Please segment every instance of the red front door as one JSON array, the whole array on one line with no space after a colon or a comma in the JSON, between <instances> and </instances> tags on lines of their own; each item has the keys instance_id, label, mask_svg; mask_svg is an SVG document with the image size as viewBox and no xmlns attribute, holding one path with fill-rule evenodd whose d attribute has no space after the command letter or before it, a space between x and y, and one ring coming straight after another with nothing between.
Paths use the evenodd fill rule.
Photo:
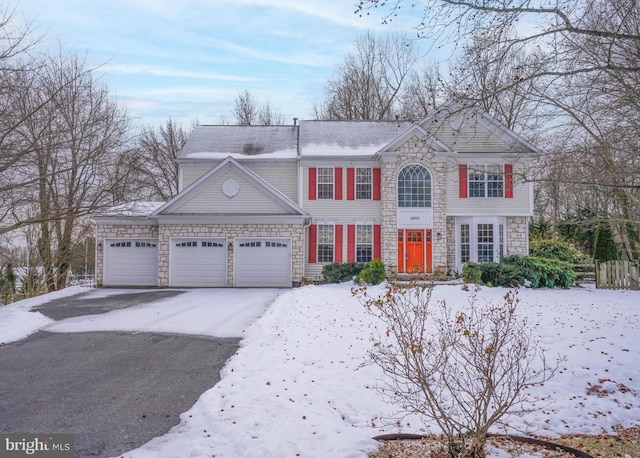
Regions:
<instances>
[{"instance_id":1,"label":"red front door","mask_svg":"<svg viewBox=\"0 0 640 458\"><path fill-rule=\"evenodd\" d=\"M418 273L431 272L432 268L431 255L432 248L431 243L431 230L417 229L418 230L408 229L402 229L398 231L398 272L407 273Z\"/></svg>"}]
</instances>

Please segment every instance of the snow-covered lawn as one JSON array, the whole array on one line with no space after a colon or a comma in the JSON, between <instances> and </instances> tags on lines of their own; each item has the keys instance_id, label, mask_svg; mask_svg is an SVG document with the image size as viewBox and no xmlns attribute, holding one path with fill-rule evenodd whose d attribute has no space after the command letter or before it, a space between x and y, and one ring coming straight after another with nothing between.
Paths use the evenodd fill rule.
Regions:
<instances>
[{"instance_id":1,"label":"snow-covered lawn","mask_svg":"<svg viewBox=\"0 0 640 458\"><path fill-rule=\"evenodd\" d=\"M244 329L242 346L223 369L221 382L202 395L198 402L181 416L181 423L164 436L154 439L139 449L126 453L126 457L345 457L363 457L377 446L372 436L397 431L419 433L431 425L423 425L417 417L405 420L399 425L385 426L395 407L384 402L375 387L382 375L378 367L361 365L371 345L370 336L378 323L365 313L359 301L350 294L351 284L336 285L308 286L282 292L259 319ZM554 437L567 433L590 433L613 432L616 426L628 427L640 424L640 292L596 290L587 287L565 290L519 290L520 313L528 316L534 333L551 354L566 355L557 376L531 393L548 399L538 412L508 418L513 433L522 431ZM89 316L56 323L48 329L60 331L119 328L111 312L102 316ZM467 304L472 291L464 291L460 284L435 286L433 300L446 299L448 303ZM0 342L6 330L5 315L11 319L22 318L30 306L17 304L0 308ZM185 294L175 298L139 308L139 313L150 314L184 305ZM500 288L481 288L476 294L477 302L500 301L507 290ZM192 309L193 331L182 321L173 332L203 334L202 321ZM52 324L46 320L29 318L33 328ZM140 319L138 331L153 330ZM383 292L384 286L370 288L370 294ZM134 330L129 318L126 330ZM109 326L95 324L110 322Z\"/></svg>"}]
</instances>

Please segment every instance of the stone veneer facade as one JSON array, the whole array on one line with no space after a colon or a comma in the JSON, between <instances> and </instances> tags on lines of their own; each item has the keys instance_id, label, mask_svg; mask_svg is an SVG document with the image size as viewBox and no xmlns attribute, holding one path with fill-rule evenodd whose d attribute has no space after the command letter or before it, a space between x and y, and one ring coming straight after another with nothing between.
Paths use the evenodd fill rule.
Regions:
<instances>
[{"instance_id":1,"label":"stone veneer facade","mask_svg":"<svg viewBox=\"0 0 640 458\"><path fill-rule=\"evenodd\" d=\"M303 226L294 224L176 224L162 224L159 230L158 256L159 260L158 271L158 286L169 286L169 242L172 237L225 237L228 243L233 242L234 238L241 237L281 237L291 239L292 265L292 284L301 282L303 271ZM234 258L233 250L227 249L227 287L233 287Z\"/></svg>"},{"instance_id":2,"label":"stone veneer facade","mask_svg":"<svg viewBox=\"0 0 640 458\"><path fill-rule=\"evenodd\" d=\"M446 162L435 160L434 152L428 147L425 141L414 137L399 148L399 153L391 158L383 158L382 165L382 189L388 192L383 192L382 199L382 260L386 266L397 266L398 261L397 242L398 233L397 220L397 178L400 170L407 165L412 163L424 165L430 171L432 179L432 204L433 216L432 239L432 259L434 272L440 269L447 269L449 264L448 257L448 240L455 240L450 238L447 230L446 209L446 187L444 181L446 177ZM441 236L437 237L438 232Z\"/></svg>"},{"instance_id":3,"label":"stone veneer facade","mask_svg":"<svg viewBox=\"0 0 640 458\"><path fill-rule=\"evenodd\" d=\"M133 225L110 225L98 224L96 236L99 243L96 255L96 279L100 286L103 280L103 263L104 249L102 245L105 239L112 238L141 238L158 239L158 286L164 287L169 286L169 242L172 237L225 237L228 243L239 237L276 237L287 238L291 240L292 263L292 285L300 284L303 274L304 251L303 242L303 226L296 224L191 224ZM233 287L234 258L232 249L227 249L227 287Z\"/></svg>"},{"instance_id":4,"label":"stone veneer facade","mask_svg":"<svg viewBox=\"0 0 640 458\"><path fill-rule=\"evenodd\" d=\"M413 163L423 165L430 170L432 178L432 204L433 216L432 239L432 253L433 271L446 273L450 275L455 274L456 258L455 217L447 217L446 200L446 181L448 163L444 160L436 160L434 153L423 140L414 137L398 149L400 153L390 158L383 158L382 167L382 188L390 192L384 192L382 198L382 260L386 266L397 266L398 261L397 242L397 178L400 171L405 166ZM506 217L507 243L507 255L528 255L528 217Z\"/></svg>"},{"instance_id":5,"label":"stone veneer facade","mask_svg":"<svg viewBox=\"0 0 640 458\"><path fill-rule=\"evenodd\" d=\"M507 255L528 255L529 251L528 234L529 217L523 216L516 217L512 216L506 218L507 232Z\"/></svg>"}]
</instances>

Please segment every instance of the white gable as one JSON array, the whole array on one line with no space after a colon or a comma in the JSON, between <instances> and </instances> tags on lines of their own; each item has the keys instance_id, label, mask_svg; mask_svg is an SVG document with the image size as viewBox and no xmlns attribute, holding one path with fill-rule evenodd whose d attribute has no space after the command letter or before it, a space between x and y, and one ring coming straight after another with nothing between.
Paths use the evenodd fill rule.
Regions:
<instances>
[{"instance_id":1,"label":"white gable","mask_svg":"<svg viewBox=\"0 0 640 458\"><path fill-rule=\"evenodd\" d=\"M307 214L292 201L252 172L238 163L234 159L228 158L185 189L180 194L155 212L157 216L182 215L304 215Z\"/></svg>"}]
</instances>

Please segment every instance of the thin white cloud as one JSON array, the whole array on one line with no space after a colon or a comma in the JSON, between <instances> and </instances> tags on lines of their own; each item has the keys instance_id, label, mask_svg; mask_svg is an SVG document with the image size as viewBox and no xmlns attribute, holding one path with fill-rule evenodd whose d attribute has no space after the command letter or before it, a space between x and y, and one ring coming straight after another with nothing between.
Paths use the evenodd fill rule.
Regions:
<instances>
[{"instance_id":1,"label":"thin white cloud","mask_svg":"<svg viewBox=\"0 0 640 458\"><path fill-rule=\"evenodd\" d=\"M222 81L251 82L261 81L261 78L247 76L218 74L209 72L202 72L178 70L142 65L108 64L101 67L100 69L106 72L113 73L138 74L146 74L156 76L211 80Z\"/></svg>"},{"instance_id":2,"label":"thin white cloud","mask_svg":"<svg viewBox=\"0 0 640 458\"><path fill-rule=\"evenodd\" d=\"M289 64L294 65L301 65L315 67L324 67L329 64L324 58L315 54L307 53L304 55L288 55L280 53L267 52L253 47L245 46L229 41L216 39L210 39L209 43L216 47L224 49L233 53L258 58L264 60Z\"/></svg>"},{"instance_id":3,"label":"thin white cloud","mask_svg":"<svg viewBox=\"0 0 640 458\"><path fill-rule=\"evenodd\" d=\"M331 23L344 26L361 29L366 29L377 28L379 24L364 20L354 13L355 7L351 1L339 0L324 0L320 2L305 0L233 0L237 4L259 6L277 9L282 9L295 11L312 17L319 18Z\"/></svg>"},{"instance_id":4,"label":"thin white cloud","mask_svg":"<svg viewBox=\"0 0 640 458\"><path fill-rule=\"evenodd\" d=\"M359 29L369 29L382 27L380 21L372 21L355 14L355 7L352 1L346 0L324 0L320 1L300 0L233 0L233 6L252 6L293 11L338 25ZM151 14L169 17L178 15L187 8L193 8L195 3L199 8L210 9L213 5L223 8L230 8L228 0L127 0L120 2L126 3L127 7L133 7L143 11L147 11Z\"/></svg>"}]
</instances>

